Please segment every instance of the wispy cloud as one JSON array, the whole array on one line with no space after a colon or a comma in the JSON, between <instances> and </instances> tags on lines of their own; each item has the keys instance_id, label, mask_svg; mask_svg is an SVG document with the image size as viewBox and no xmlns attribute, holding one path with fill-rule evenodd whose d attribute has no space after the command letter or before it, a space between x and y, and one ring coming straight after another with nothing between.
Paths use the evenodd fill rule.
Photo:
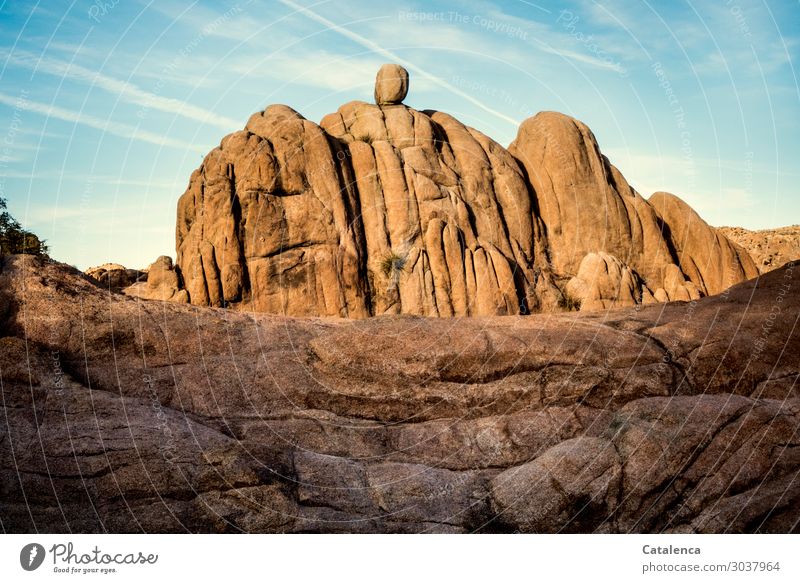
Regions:
<instances>
[{"instance_id":1,"label":"wispy cloud","mask_svg":"<svg viewBox=\"0 0 800 583\"><path fill-rule=\"evenodd\" d=\"M624 73L626 69L616 62L604 60L588 55L565 49L558 49L551 46L543 45L539 50L567 59L590 65L598 68L611 70L618 73Z\"/></svg>"},{"instance_id":2,"label":"wispy cloud","mask_svg":"<svg viewBox=\"0 0 800 583\"><path fill-rule=\"evenodd\" d=\"M140 106L165 112L230 130L239 126L240 122L177 99L165 97L144 90L129 82L123 81L78 65L46 57L38 57L27 52L15 51L12 53L0 54L0 58L11 64L37 72L41 72L96 87L117 95L122 101Z\"/></svg>"},{"instance_id":3,"label":"wispy cloud","mask_svg":"<svg viewBox=\"0 0 800 583\"><path fill-rule=\"evenodd\" d=\"M56 180L60 182L77 182L111 186L127 186L146 187L151 190L164 190L177 191L184 187L186 181L183 176L174 180L155 179L151 180L145 179L131 179L120 176L91 174L86 172L76 172L43 170L35 172L0 172L1 177L6 178L30 180Z\"/></svg>"},{"instance_id":4,"label":"wispy cloud","mask_svg":"<svg viewBox=\"0 0 800 583\"><path fill-rule=\"evenodd\" d=\"M159 145L200 152L205 152L205 148L186 142L151 132L126 124L98 118L84 113L70 110L60 107L27 100L20 102L19 98L0 93L0 104L16 107L20 106L24 110L40 114L45 116L79 124L121 137L131 139L138 140Z\"/></svg>"},{"instance_id":5,"label":"wispy cloud","mask_svg":"<svg viewBox=\"0 0 800 583\"><path fill-rule=\"evenodd\" d=\"M279 2L292 9L325 26L329 29L374 52L390 60L402 65L411 71L420 75L437 85L475 105L487 113L516 126L519 122L513 118L485 104L468 93L456 87L450 83L430 73L414 63L402 58L394 52L384 48L377 43L361 35L341 26L311 10L297 4L291 0L278 0Z\"/></svg>"},{"instance_id":6,"label":"wispy cloud","mask_svg":"<svg viewBox=\"0 0 800 583\"><path fill-rule=\"evenodd\" d=\"M226 70L236 74L242 79L262 80L266 77L290 85L303 85L333 91L349 91L355 88L368 89L371 95L376 72L384 61L370 56L355 56L344 53L337 53L326 50L292 50L274 54L267 57L250 56L231 61ZM433 86L428 79L418 79L414 84L415 91L430 90ZM281 88L276 86L273 92L279 92Z\"/></svg>"},{"instance_id":7,"label":"wispy cloud","mask_svg":"<svg viewBox=\"0 0 800 583\"><path fill-rule=\"evenodd\" d=\"M188 7L183 2L173 2L169 0L160 0L147 5L153 10L160 13L169 19L198 32L204 36L215 37L239 41L245 38L258 35L266 28L265 21L247 14L247 10L253 5L253 0L245 0L236 3L224 13L218 12L212 8L206 8L196 1Z\"/></svg>"}]
</instances>

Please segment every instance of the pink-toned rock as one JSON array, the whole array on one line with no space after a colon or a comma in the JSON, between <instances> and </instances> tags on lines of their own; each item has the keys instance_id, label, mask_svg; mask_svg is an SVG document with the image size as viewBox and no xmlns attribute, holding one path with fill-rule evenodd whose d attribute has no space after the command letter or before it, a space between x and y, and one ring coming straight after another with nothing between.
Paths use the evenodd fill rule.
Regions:
<instances>
[{"instance_id":1,"label":"pink-toned rock","mask_svg":"<svg viewBox=\"0 0 800 583\"><path fill-rule=\"evenodd\" d=\"M0 403L0 514L5 532L647 532L793 532L800 517L800 391L800 339L792 317L777 317L765 336L764 323L778 304L787 315L800 312L800 264L787 266L698 302L526 317L306 319L142 301L103 290L71 267L22 255L3 259L0 286L0 372L3 382Z\"/></svg>"}]
</instances>

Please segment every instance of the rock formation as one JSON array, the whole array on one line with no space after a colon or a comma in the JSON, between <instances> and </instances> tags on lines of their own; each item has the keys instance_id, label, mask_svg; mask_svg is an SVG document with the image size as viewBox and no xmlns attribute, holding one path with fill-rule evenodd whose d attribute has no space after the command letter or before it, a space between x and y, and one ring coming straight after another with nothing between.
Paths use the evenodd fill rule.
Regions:
<instances>
[{"instance_id":1,"label":"rock formation","mask_svg":"<svg viewBox=\"0 0 800 583\"><path fill-rule=\"evenodd\" d=\"M669 233L669 238L682 274L706 295L717 294L737 283L757 276L759 272L751 258L744 249L728 240L724 235L703 221L696 212L684 202L672 194L661 192L657 192L650 197L649 202L656 210Z\"/></svg>"},{"instance_id":2,"label":"rock formation","mask_svg":"<svg viewBox=\"0 0 800 583\"><path fill-rule=\"evenodd\" d=\"M800 329L795 324L800 308L800 265L792 264L695 303L625 307L607 312L453 319L391 317L356 320L303 319L148 302L102 290L71 268L21 255L6 258L0 273L0 474L0 522L5 532L775 532L796 532L800 523ZM621 263L599 253L586 264L601 266L600 273L626 272Z\"/></svg>"},{"instance_id":3,"label":"rock formation","mask_svg":"<svg viewBox=\"0 0 800 583\"><path fill-rule=\"evenodd\" d=\"M376 77L374 96L375 103L379 105L389 105L400 104L405 98L408 92L409 76L408 72L401 66L394 64L385 64L379 70Z\"/></svg>"},{"instance_id":4,"label":"rock formation","mask_svg":"<svg viewBox=\"0 0 800 583\"><path fill-rule=\"evenodd\" d=\"M725 235L729 240L736 243L747 251L762 274L782 266L789 261L800 259L800 225L795 225L775 229L752 231L738 227L721 227L717 230Z\"/></svg>"},{"instance_id":5,"label":"rock formation","mask_svg":"<svg viewBox=\"0 0 800 583\"><path fill-rule=\"evenodd\" d=\"M130 269L116 263L107 263L105 264L87 269L84 273L99 283L101 286L114 292L120 292L124 289L142 280L146 280L147 274L147 270L140 270Z\"/></svg>"},{"instance_id":6,"label":"rock formation","mask_svg":"<svg viewBox=\"0 0 800 583\"><path fill-rule=\"evenodd\" d=\"M602 155L591 131L582 123L559 113L543 112L525 121L508 149L443 112L414 110L400 103L408 91L408 73L398 65L384 65L377 74L374 104L350 101L315 125L287 106L274 105L251 116L244 130L226 136L194 173L178 204L176 265L191 303L289 315L353 317L400 313L431 316L507 315L564 309L568 283L577 277L573 290L593 294L612 283L584 280L588 273L613 276L580 266L600 256L633 286L626 299L599 297L581 304L583 310L646 301L690 300L719 291L758 273L748 255L707 224L677 198L658 193L648 202L629 186L619 171Z\"/></svg>"},{"instance_id":7,"label":"rock formation","mask_svg":"<svg viewBox=\"0 0 800 583\"><path fill-rule=\"evenodd\" d=\"M641 294L641 284L636 275L630 268L615 257L606 253L600 252L585 255L578 269L577 275L568 282L565 289L565 296L568 302L575 302L574 308L588 310L600 310L614 307L631 306L642 302ZM650 303L655 300L651 297L645 299L645 303Z\"/></svg>"},{"instance_id":8,"label":"rock formation","mask_svg":"<svg viewBox=\"0 0 800 583\"><path fill-rule=\"evenodd\" d=\"M183 287L179 273L175 269L171 258L167 256L161 256L149 266L146 281L136 283L122 290L124 294L143 299L170 301L181 303L188 303L188 293Z\"/></svg>"}]
</instances>

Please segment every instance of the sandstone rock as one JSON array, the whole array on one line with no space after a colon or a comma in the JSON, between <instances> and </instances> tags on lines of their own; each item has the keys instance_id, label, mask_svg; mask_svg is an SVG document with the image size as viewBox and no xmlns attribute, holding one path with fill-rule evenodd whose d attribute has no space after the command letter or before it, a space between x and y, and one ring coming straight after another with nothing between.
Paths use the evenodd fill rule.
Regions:
<instances>
[{"instance_id":1,"label":"sandstone rock","mask_svg":"<svg viewBox=\"0 0 800 583\"><path fill-rule=\"evenodd\" d=\"M146 282L138 282L124 289L123 293L129 296L152 300L171 301L179 303L188 303L189 299L186 291L183 287L179 271L173 266L172 259L167 256L160 256L148 269Z\"/></svg>"},{"instance_id":2,"label":"sandstone rock","mask_svg":"<svg viewBox=\"0 0 800 583\"><path fill-rule=\"evenodd\" d=\"M379 70L376 77L374 96L375 101L377 105L389 105L401 103L406 96L408 91L409 79L408 71L400 65L394 64L383 64Z\"/></svg>"},{"instance_id":3,"label":"sandstone rock","mask_svg":"<svg viewBox=\"0 0 800 583\"><path fill-rule=\"evenodd\" d=\"M0 274L2 397L0 408L0 519L6 532L741 532L791 532L800 520L800 438L796 430L800 422L800 340L792 317L775 317L767 335L762 329L777 304L785 315L800 312L800 266L792 264L698 302L570 314L450 319L395 317L354 320L318 320L205 309L168 302L153 304L102 290L70 267L15 255L4 260Z\"/></svg>"}]
</instances>

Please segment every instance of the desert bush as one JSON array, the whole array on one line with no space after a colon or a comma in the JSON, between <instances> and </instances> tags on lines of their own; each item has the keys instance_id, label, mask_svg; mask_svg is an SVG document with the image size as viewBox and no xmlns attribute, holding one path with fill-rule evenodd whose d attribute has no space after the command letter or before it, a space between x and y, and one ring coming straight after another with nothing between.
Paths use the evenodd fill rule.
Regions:
<instances>
[{"instance_id":1,"label":"desert bush","mask_svg":"<svg viewBox=\"0 0 800 583\"><path fill-rule=\"evenodd\" d=\"M6 200L0 197L0 233L0 256L8 254L26 254L47 257L49 249L45 242L32 232L22 228L16 219L8 212Z\"/></svg>"}]
</instances>

